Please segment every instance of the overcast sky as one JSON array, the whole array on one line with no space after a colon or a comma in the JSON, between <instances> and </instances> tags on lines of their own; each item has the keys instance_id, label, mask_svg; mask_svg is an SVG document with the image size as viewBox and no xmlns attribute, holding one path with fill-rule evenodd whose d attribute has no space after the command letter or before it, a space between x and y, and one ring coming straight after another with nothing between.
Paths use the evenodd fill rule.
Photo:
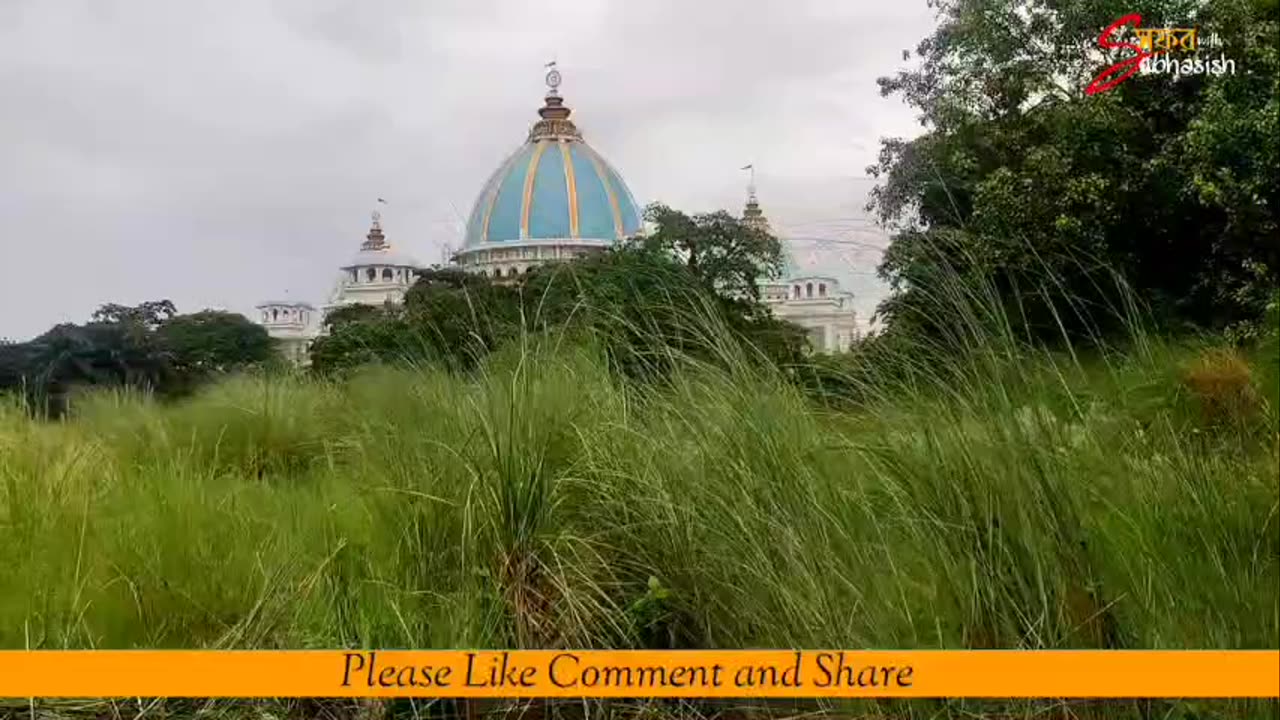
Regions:
<instances>
[{"instance_id":1,"label":"overcast sky","mask_svg":"<svg viewBox=\"0 0 1280 720\"><path fill-rule=\"evenodd\" d=\"M543 64L555 58L563 74L562 92L587 140L619 169L640 203L660 200L684 210L741 209L746 178L740 167L754 162L763 209L782 233L884 244L882 235L855 232L869 182L860 179L883 137L917 134L912 112L895 99L880 99L874 79L900 67L902 48L913 47L934 25L924 0L541 0L0 0L0 338L25 339L60 321L83 322L100 303L169 298L184 312L214 306L248 313L259 300L283 297L323 303L341 263L362 241L376 197L387 198L383 223L392 244L428 263L439 261L444 243L456 244L476 191L501 160L523 140L545 93ZM873 303L875 254L852 245L802 245L795 254L849 280L868 306Z\"/></svg>"}]
</instances>

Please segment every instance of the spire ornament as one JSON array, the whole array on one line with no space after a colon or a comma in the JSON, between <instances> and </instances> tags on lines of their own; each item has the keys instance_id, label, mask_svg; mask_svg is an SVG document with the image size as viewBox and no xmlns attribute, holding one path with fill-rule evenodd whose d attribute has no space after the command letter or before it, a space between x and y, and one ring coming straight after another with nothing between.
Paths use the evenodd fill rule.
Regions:
<instances>
[{"instance_id":1,"label":"spire ornament","mask_svg":"<svg viewBox=\"0 0 1280 720\"><path fill-rule=\"evenodd\" d=\"M556 61L553 60L545 65L550 68L545 77L549 90L548 95L557 95L559 86L562 80L562 76L556 68Z\"/></svg>"},{"instance_id":2,"label":"spire ornament","mask_svg":"<svg viewBox=\"0 0 1280 720\"><path fill-rule=\"evenodd\" d=\"M376 208L371 214L371 225L365 241L361 244L361 250L379 251L389 248L384 235L381 225L381 214ZM379 199L380 203L385 204L385 200Z\"/></svg>"},{"instance_id":3,"label":"spire ornament","mask_svg":"<svg viewBox=\"0 0 1280 720\"><path fill-rule=\"evenodd\" d=\"M548 69L545 78L548 88L543 107L537 111L542 119L536 122L531 129L528 138L530 142L547 139L552 139L569 141L582 139L582 135L569 118L571 111L564 103L558 89L562 81L562 76L556 68L556 61L545 63Z\"/></svg>"},{"instance_id":4,"label":"spire ornament","mask_svg":"<svg viewBox=\"0 0 1280 720\"><path fill-rule=\"evenodd\" d=\"M749 227L766 232L771 232L770 226L761 209L757 198L753 163L739 169L750 172L749 180L747 188L748 194L743 214L743 224Z\"/></svg>"},{"instance_id":5,"label":"spire ornament","mask_svg":"<svg viewBox=\"0 0 1280 720\"><path fill-rule=\"evenodd\" d=\"M756 191L754 167L754 164L749 164L741 168L741 170L750 171L748 184L747 188L748 192L748 204L756 203Z\"/></svg>"}]
</instances>

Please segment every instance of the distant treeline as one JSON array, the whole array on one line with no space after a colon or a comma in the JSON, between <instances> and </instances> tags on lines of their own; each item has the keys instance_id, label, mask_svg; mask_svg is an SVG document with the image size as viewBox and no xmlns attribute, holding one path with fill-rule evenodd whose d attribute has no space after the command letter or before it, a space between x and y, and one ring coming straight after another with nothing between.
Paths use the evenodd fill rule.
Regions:
<instances>
[{"instance_id":1,"label":"distant treeline","mask_svg":"<svg viewBox=\"0 0 1280 720\"><path fill-rule=\"evenodd\" d=\"M58 417L65 413L68 396L74 388L88 386L125 387L168 397L187 394L205 380L272 360L273 344L265 329L239 314L212 310L180 315L169 300L146 302L136 306L103 304L86 324L60 324L30 341L0 345L0 393L19 394L33 414Z\"/></svg>"}]
</instances>

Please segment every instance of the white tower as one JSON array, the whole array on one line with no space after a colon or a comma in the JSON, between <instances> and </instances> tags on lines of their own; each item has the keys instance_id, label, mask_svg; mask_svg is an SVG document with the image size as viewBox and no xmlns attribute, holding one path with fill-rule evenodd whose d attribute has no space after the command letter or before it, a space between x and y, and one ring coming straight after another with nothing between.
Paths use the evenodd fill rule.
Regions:
<instances>
[{"instance_id":1,"label":"white tower","mask_svg":"<svg viewBox=\"0 0 1280 720\"><path fill-rule=\"evenodd\" d=\"M303 365L309 362L308 353L311 341L315 336L320 318L312 305L304 302L278 301L267 301L256 306L260 316L260 321L270 336L276 340L284 356L293 363Z\"/></svg>"},{"instance_id":2,"label":"white tower","mask_svg":"<svg viewBox=\"0 0 1280 720\"><path fill-rule=\"evenodd\" d=\"M800 326L807 331L813 350L826 353L846 351L860 336L853 294L843 290L837 278L798 265L791 251L794 238L779 238L785 259L782 277L760 281L761 298L776 316ZM752 171L742 221L747 227L771 233L770 225L760 206L756 191L753 166L749 165L741 169Z\"/></svg>"},{"instance_id":3,"label":"white tower","mask_svg":"<svg viewBox=\"0 0 1280 720\"><path fill-rule=\"evenodd\" d=\"M374 211L370 230L355 257L341 267L341 274L330 296L329 302L325 307L326 312L345 305L357 304L376 305L401 302L405 293L425 268L413 258L395 252L387 242L381 226L381 215Z\"/></svg>"},{"instance_id":4,"label":"white tower","mask_svg":"<svg viewBox=\"0 0 1280 720\"><path fill-rule=\"evenodd\" d=\"M419 275L423 267L411 257L394 252L387 242L381 226L381 215L374 211L370 230L355 257L341 267L341 274L322 313L309 303L289 301L271 301L258 304L259 321L277 341L285 357L294 363L304 365L309 362L309 351L312 341L324 332L323 319L328 312L339 307L354 304L381 305L388 302L398 303Z\"/></svg>"}]
</instances>

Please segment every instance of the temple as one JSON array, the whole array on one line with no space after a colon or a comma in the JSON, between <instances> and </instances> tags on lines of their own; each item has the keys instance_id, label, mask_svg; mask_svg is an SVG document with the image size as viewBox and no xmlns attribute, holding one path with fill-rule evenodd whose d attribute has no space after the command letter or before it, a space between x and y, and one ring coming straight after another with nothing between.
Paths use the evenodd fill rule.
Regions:
<instances>
[{"instance_id":1,"label":"temple","mask_svg":"<svg viewBox=\"0 0 1280 720\"><path fill-rule=\"evenodd\" d=\"M425 267L412 257L395 251L387 241L381 225L381 214L375 211L368 233L358 252L348 261L339 267L340 273L325 307L326 312L350 304L378 305L401 302L404 294Z\"/></svg>"},{"instance_id":2,"label":"temple","mask_svg":"<svg viewBox=\"0 0 1280 720\"><path fill-rule=\"evenodd\" d=\"M462 247L448 259L466 272L483 274L504 283L543 263L572 260L606 249L621 240L644 232L641 210L618 171L585 141L559 91L561 76L552 63L546 79L548 87L543 104L523 143L505 158L480 189L466 224ZM311 342L324 331L324 317L333 310L353 304L376 305L399 302L426 267L410 255L395 250L383 231L381 214L374 211L369 231L353 257L342 265L327 302L320 311L307 302L275 301L258 304L259 320L292 362L307 364ZM860 336L852 295L841 289L837 278L796 265L788 239L782 238L787 259L782 277L761 280L761 296L777 316L807 329L814 351L835 352L847 349ZM742 219L749 227L771 231L757 198L753 171Z\"/></svg>"}]
</instances>

